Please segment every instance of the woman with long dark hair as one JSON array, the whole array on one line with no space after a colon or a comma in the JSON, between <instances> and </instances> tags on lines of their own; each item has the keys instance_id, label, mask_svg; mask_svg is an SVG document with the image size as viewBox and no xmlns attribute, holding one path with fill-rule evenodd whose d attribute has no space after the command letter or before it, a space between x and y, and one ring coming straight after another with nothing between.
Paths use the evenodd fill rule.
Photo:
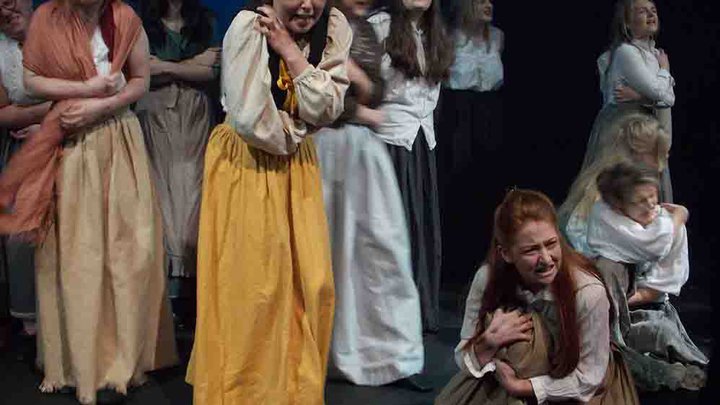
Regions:
<instances>
[{"instance_id":1,"label":"woman with long dark hair","mask_svg":"<svg viewBox=\"0 0 720 405\"><path fill-rule=\"evenodd\" d=\"M504 32L494 25L494 6L491 0L463 0L459 2L453 35L455 44L455 60L450 70L448 79L443 83L440 99L438 130L438 174L441 193L443 249L443 267L466 274L476 270L483 258L481 252L473 247L479 245L488 245L492 230L492 210L502 196L505 180L495 168L500 166L502 159L503 116L502 89L504 77L502 57L504 45ZM467 185L479 181L484 185L468 189ZM463 237L473 233L473 238Z\"/></svg>"},{"instance_id":2,"label":"woman with long dark hair","mask_svg":"<svg viewBox=\"0 0 720 405\"><path fill-rule=\"evenodd\" d=\"M222 102L227 115L224 123L214 128L206 151L198 249L198 311L195 342L186 380L193 384L195 404L322 404L334 309L334 292L327 224L323 204L320 171L313 141L307 137L337 119L343 111L345 94L349 84L346 67L353 34L344 15L321 0L273 0L271 4L254 3L236 16L223 41Z\"/></svg>"},{"instance_id":3,"label":"woman with long dark hair","mask_svg":"<svg viewBox=\"0 0 720 405\"><path fill-rule=\"evenodd\" d=\"M392 160L384 142L375 136L371 128L382 122L384 116L378 107L384 96L384 81L381 75L382 48L366 16L370 3L364 0L344 0L334 2L347 17L353 30L353 43L348 64L348 74L351 84L345 98L345 111L332 128L323 128L314 136L323 177L323 189L333 255L333 271L336 289L336 310L330 360L341 376L358 385L383 385L417 374L423 369L424 357L419 298L413 279L410 252L410 240L401 196Z\"/></svg>"},{"instance_id":4,"label":"woman with long dark hair","mask_svg":"<svg viewBox=\"0 0 720 405\"><path fill-rule=\"evenodd\" d=\"M197 240L204 152L211 129L216 120L213 105L209 94L219 72L220 52L215 34L215 20L211 12L197 0L148 0L141 3L143 24L148 35L150 50L151 87L149 92L137 104L136 111L142 125L148 151L153 166L154 182L159 198L163 218L166 261L170 278L169 293L174 302L174 311L182 323L191 322L194 306Z\"/></svg>"},{"instance_id":5,"label":"woman with long dark hair","mask_svg":"<svg viewBox=\"0 0 720 405\"><path fill-rule=\"evenodd\" d=\"M668 56L663 50L656 48L655 40L660 28L658 11L654 2L650 0L620 0L616 3L611 28L612 40L609 49L599 57L597 62L604 102L603 106L596 119L588 142L583 164L583 169L595 162L598 155L608 143L612 142L618 124L624 116L634 113L641 113L655 116L668 134L672 135L671 108L675 104L674 79L670 73L670 64ZM672 190L669 169L666 165L661 178L662 190L661 197L664 202L672 202Z\"/></svg>"},{"instance_id":6,"label":"woman with long dark hair","mask_svg":"<svg viewBox=\"0 0 720 405\"><path fill-rule=\"evenodd\" d=\"M441 405L527 403L533 398L539 403L570 400L593 403L616 404L638 404L638 399L630 376L619 353L610 346L610 308L605 289L591 263L567 244L557 228L556 215L552 202L542 193L524 190L510 191L495 212L494 234L486 264L479 270L470 293L462 339L456 350L456 359L463 370L450 381L435 403ZM495 371L494 379L489 373Z\"/></svg>"},{"instance_id":7,"label":"woman with long dark hair","mask_svg":"<svg viewBox=\"0 0 720 405\"><path fill-rule=\"evenodd\" d=\"M435 149L436 143L433 114L438 101L441 81L446 78L453 59L453 48L440 14L440 0L392 0L387 12L380 12L368 18L384 48L382 64L382 75L386 83L386 93L380 109L384 114L384 121L373 129L376 135L386 143L394 163L410 233L413 274L420 296L424 331L435 331L439 330L439 290L441 274L441 242L440 213Z\"/></svg>"}]
</instances>

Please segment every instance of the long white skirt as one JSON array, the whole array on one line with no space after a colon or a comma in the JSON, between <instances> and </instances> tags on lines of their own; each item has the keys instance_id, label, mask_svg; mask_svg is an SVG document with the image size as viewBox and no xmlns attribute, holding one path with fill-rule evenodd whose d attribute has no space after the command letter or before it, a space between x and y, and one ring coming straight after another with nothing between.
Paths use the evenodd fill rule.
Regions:
<instances>
[{"instance_id":1,"label":"long white skirt","mask_svg":"<svg viewBox=\"0 0 720 405\"><path fill-rule=\"evenodd\" d=\"M335 324L331 349L331 371L358 385L383 385L423 371L424 357L419 296L412 275L410 240L400 192L393 164L385 144L364 126L347 125L337 129L327 128L321 130L314 136L322 173L324 198L331 240L336 296Z\"/></svg>"}]
</instances>

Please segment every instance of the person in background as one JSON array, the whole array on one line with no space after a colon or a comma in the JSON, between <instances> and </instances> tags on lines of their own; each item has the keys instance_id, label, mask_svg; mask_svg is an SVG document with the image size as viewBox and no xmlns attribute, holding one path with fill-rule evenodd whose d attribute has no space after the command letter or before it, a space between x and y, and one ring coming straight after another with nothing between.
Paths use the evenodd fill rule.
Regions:
<instances>
[{"instance_id":1,"label":"person in background","mask_svg":"<svg viewBox=\"0 0 720 405\"><path fill-rule=\"evenodd\" d=\"M496 169L502 164L503 122L502 88L504 77L502 57L504 45L504 33L493 24L494 6L490 0L462 0L458 6L457 24L453 34L455 45L455 59L440 93L438 132L438 171L442 219L443 253L443 268L466 273L477 269L483 259L482 252L473 247L478 245L487 246L492 230L492 210L502 197L506 181ZM483 186L468 189L467 185L480 182Z\"/></svg>"},{"instance_id":2,"label":"person in background","mask_svg":"<svg viewBox=\"0 0 720 405\"><path fill-rule=\"evenodd\" d=\"M0 127L8 132L0 140L0 170L28 136L32 135L39 129L40 123L50 107L50 103L34 99L28 95L23 82L22 44L26 38L32 12L32 0L0 0ZM23 345L22 352L30 361L34 361L32 354L35 344L36 320L35 268L34 261L35 249L32 244L6 237L2 241L3 260L7 273L9 300L9 311L11 316L22 321L23 326L19 337Z\"/></svg>"},{"instance_id":3,"label":"person in background","mask_svg":"<svg viewBox=\"0 0 720 405\"><path fill-rule=\"evenodd\" d=\"M383 121L383 113L377 109L384 96L384 82L381 76L381 61L383 50L370 23L365 19L371 3L363 0L345 0L335 3L347 17L353 30L353 39L347 73L351 83L345 98L345 111L332 127L320 130L314 137L323 178L323 192L331 239L336 297L336 310L330 359L333 366L330 371L356 384L378 386L403 380L423 371L424 357L419 297L413 280L409 235L399 187L392 160L385 144L370 129Z\"/></svg>"},{"instance_id":4,"label":"person in background","mask_svg":"<svg viewBox=\"0 0 720 405\"><path fill-rule=\"evenodd\" d=\"M611 141L606 142L603 149L599 151L593 163L583 168L574 181L568 192L567 198L558 210L560 228L571 244L579 252L591 257L591 250L587 244L587 220L593 205L600 197L596 182L597 176L604 170L622 161L633 162L641 162L662 172L667 163L670 146L670 137L658 120L647 114L633 113L623 117L614 128Z\"/></svg>"},{"instance_id":5,"label":"person in background","mask_svg":"<svg viewBox=\"0 0 720 405\"><path fill-rule=\"evenodd\" d=\"M342 114L348 85L347 62L352 40L352 30L343 14L322 0L273 0L271 4L256 2L236 16L222 43L222 103L227 114L225 123L214 128L206 151L198 247L198 312L194 347L186 378L193 386L194 403L209 405L222 404L322 404L334 313L334 291L329 240L322 191L321 176L313 140L309 138L318 128L332 124Z\"/></svg>"},{"instance_id":6,"label":"person in background","mask_svg":"<svg viewBox=\"0 0 720 405\"><path fill-rule=\"evenodd\" d=\"M212 88L219 73L220 55L215 30L215 20L211 12L197 0L148 0L141 3L143 23L149 39L151 84L150 90L137 104L135 110L142 126L146 145L153 168L154 182L163 216L164 243L168 266L169 294L173 302L173 311L180 326L192 327L194 322L197 243L204 155L211 128L216 124L216 116L210 96Z\"/></svg>"},{"instance_id":7,"label":"person in background","mask_svg":"<svg viewBox=\"0 0 720 405\"><path fill-rule=\"evenodd\" d=\"M440 326L439 313L439 292L441 276L442 245L435 147L436 143L433 114L437 104L442 80L446 79L453 60L453 50L452 43L441 17L439 0L392 0L387 12L381 11L368 18L384 50L381 66L382 75L386 85L386 92L380 110L384 116L383 122L374 127L375 135L386 143L394 163L410 233L413 275L420 296L423 330L427 332L437 332Z\"/></svg>"},{"instance_id":8,"label":"person in background","mask_svg":"<svg viewBox=\"0 0 720 405\"><path fill-rule=\"evenodd\" d=\"M634 113L641 113L656 117L668 135L672 135L671 109L675 102L674 86L675 82L670 72L670 64L668 55L664 50L656 48L655 39L659 32L660 25L658 12L655 3L649 0L617 0L611 27L612 41L608 50L599 57L597 63L600 79L600 85L604 101L603 106L596 119L589 138L581 170L594 163L606 144L613 141L615 125L627 115ZM673 199L669 168L665 165L661 179L661 196L662 201L671 203Z\"/></svg>"},{"instance_id":9,"label":"person in background","mask_svg":"<svg viewBox=\"0 0 720 405\"><path fill-rule=\"evenodd\" d=\"M631 371L641 389L650 390L682 388L696 390L702 387L706 375L701 368L708 364L708 358L692 341L681 322L678 313L670 302L669 295L678 296L690 273L686 224L689 213L685 207L667 203L659 204L659 182L656 168L625 162L621 162L602 171L597 177L597 186L602 199L594 203L588 219L587 243L598 261L597 265L608 285L617 284L616 290L624 292L624 295L610 294L621 336L613 338L624 350Z\"/></svg>"}]
</instances>

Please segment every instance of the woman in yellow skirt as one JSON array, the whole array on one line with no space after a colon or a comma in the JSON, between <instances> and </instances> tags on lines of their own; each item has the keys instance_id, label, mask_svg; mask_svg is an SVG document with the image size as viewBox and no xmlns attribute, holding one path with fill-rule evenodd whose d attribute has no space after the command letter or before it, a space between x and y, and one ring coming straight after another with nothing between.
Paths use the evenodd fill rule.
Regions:
<instances>
[{"instance_id":1,"label":"woman in yellow skirt","mask_svg":"<svg viewBox=\"0 0 720 405\"><path fill-rule=\"evenodd\" d=\"M273 4L250 8L237 14L223 42L222 103L227 115L226 122L213 130L206 154L198 249L198 313L195 342L186 380L194 386L195 404L322 404L327 360L333 321L334 295L328 237L318 163L310 136L316 129L332 122L343 112L344 95L349 83L345 67L353 35L343 14L326 6L325 0L274 0Z\"/></svg>"}]
</instances>

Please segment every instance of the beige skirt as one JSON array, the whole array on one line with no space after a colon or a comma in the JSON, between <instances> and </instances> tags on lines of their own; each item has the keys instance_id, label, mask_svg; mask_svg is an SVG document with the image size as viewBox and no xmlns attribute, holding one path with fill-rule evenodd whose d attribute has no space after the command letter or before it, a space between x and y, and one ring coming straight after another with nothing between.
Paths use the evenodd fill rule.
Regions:
<instances>
[{"instance_id":1,"label":"beige skirt","mask_svg":"<svg viewBox=\"0 0 720 405\"><path fill-rule=\"evenodd\" d=\"M134 114L126 111L78 135L73 143L65 146L57 182L57 202L56 221L37 253L37 289L39 308L38 365L44 370L45 376L41 389L53 391L64 386L75 386L80 403L93 403L97 390L106 387L125 393L127 386L143 383L145 371L175 364L177 360L172 321L165 289L160 216L156 203L140 126Z\"/></svg>"}]
</instances>

